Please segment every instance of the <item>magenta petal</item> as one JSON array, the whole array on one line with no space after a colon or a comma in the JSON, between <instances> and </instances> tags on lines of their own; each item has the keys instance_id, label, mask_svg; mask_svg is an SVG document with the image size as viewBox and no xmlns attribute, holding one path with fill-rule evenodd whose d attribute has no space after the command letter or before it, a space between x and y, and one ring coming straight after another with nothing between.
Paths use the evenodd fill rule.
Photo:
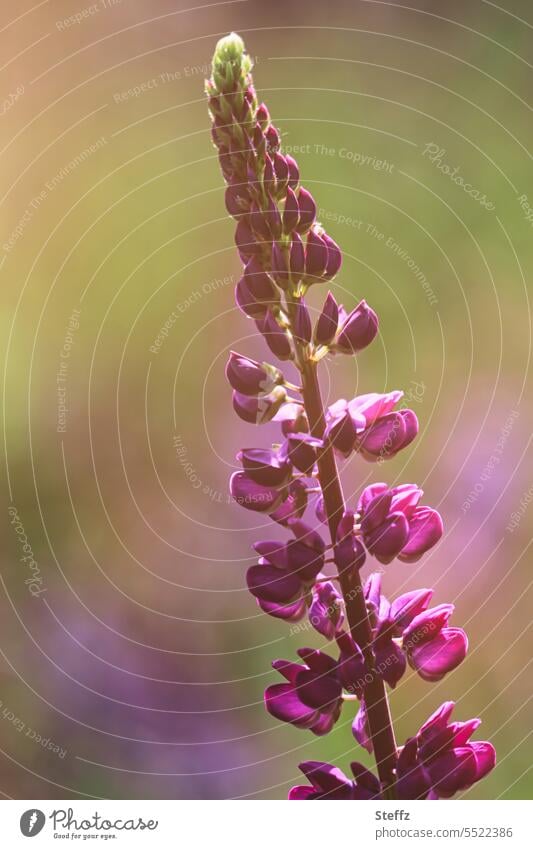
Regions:
<instances>
[{"instance_id":1,"label":"magenta petal","mask_svg":"<svg viewBox=\"0 0 533 849\"><path fill-rule=\"evenodd\" d=\"M338 324L338 305L332 293L328 292L323 308L315 327L315 341L317 345L329 345L336 333Z\"/></svg>"},{"instance_id":2,"label":"magenta petal","mask_svg":"<svg viewBox=\"0 0 533 849\"><path fill-rule=\"evenodd\" d=\"M307 506L307 488L303 481L296 479L288 486L288 493L286 497L270 516L274 521L284 526L288 525L291 520L302 518Z\"/></svg>"},{"instance_id":3,"label":"magenta petal","mask_svg":"<svg viewBox=\"0 0 533 849\"><path fill-rule=\"evenodd\" d=\"M404 643L404 648L409 649L421 643L430 641L446 626L454 610L454 605L449 603L444 603L424 611L413 618L411 622L403 633Z\"/></svg>"},{"instance_id":4,"label":"magenta petal","mask_svg":"<svg viewBox=\"0 0 533 849\"><path fill-rule=\"evenodd\" d=\"M476 779L476 759L471 747L461 747L446 752L429 763L426 768L430 776L433 789L440 797L449 798L459 791L468 788Z\"/></svg>"},{"instance_id":5,"label":"magenta petal","mask_svg":"<svg viewBox=\"0 0 533 849\"><path fill-rule=\"evenodd\" d=\"M382 642L378 639L375 646L376 668L378 673L391 688L394 688L402 677L405 671L407 663L405 655L399 646L392 640L387 640Z\"/></svg>"},{"instance_id":6,"label":"magenta petal","mask_svg":"<svg viewBox=\"0 0 533 849\"><path fill-rule=\"evenodd\" d=\"M423 490L414 484L402 484L392 488L393 497L391 506L392 510L403 512L407 518L411 518L423 494Z\"/></svg>"},{"instance_id":7,"label":"magenta petal","mask_svg":"<svg viewBox=\"0 0 533 849\"><path fill-rule=\"evenodd\" d=\"M331 280L339 271L342 265L342 253L339 247L335 241L324 232L323 237L328 249L328 259L324 275L326 279Z\"/></svg>"},{"instance_id":8,"label":"magenta petal","mask_svg":"<svg viewBox=\"0 0 533 849\"><path fill-rule=\"evenodd\" d=\"M238 459L241 463L246 474L256 482L263 486L272 487L280 487L286 483L291 473L291 465L286 459L280 458L273 452L267 449L253 448L241 450L238 455Z\"/></svg>"},{"instance_id":9,"label":"magenta petal","mask_svg":"<svg viewBox=\"0 0 533 849\"><path fill-rule=\"evenodd\" d=\"M357 448L365 459L373 461L379 458L384 459L392 457L404 444L406 432L404 420L399 413L391 413L379 419L359 436Z\"/></svg>"},{"instance_id":10,"label":"magenta petal","mask_svg":"<svg viewBox=\"0 0 533 849\"><path fill-rule=\"evenodd\" d=\"M393 513L388 516L384 523L369 535L364 537L365 544L369 552L384 564L388 563L397 556L402 549L408 537L409 529L408 521L402 513Z\"/></svg>"},{"instance_id":11,"label":"magenta petal","mask_svg":"<svg viewBox=\"0 0 533 849\"><path fill-rule=\"evenodd\" d=\"M254 565L247 570L246 579L249 590L256 597L262 600L279 604L292 602L301 592L302 585L299 579L295 574L285 573L276 567L268 565Z\"/></svg>"},{"instance_id":12,"label":"magenta petal","mask_svg":"<svg viewBox=\"0 0 533 849\"><path fill-rule=\"evenodd\" d=\"M392 501L392 494L390 490L386 489L380 491L371 500L366 502L363 518L361 522L361 529L364 535L368 535L373 531L379 528L389 515ZM361 501L364 499L365 494L364 492Z\"/></svg>"},{"instance_id":13,"label":"magenta petal","mask_svg":"<svg viewBox=\"0 0 533 849\"><path fill-rule=\"evenodd\" d=\"M358 512L364 515L367 513L370 505L376 496L381 495L389 489L386 483L380 483L371 484L364 489L359 500L358 507Z\"/></svg>"},{"instance_id":14,"label":"magenta petal","mask_svg":"<svg viewBox=\"0 0 533 849\"><path fill-rule=\"evenodd\" d=\"M340 769L327 763L311 761L300 763L299 767L313 787L325 794L332 794L341 791L351 789L351 782Z\"/></svg>"},{"instance_id":15,"label":"magenta petal","mask_svg":"<svg viewBox=\"0 0 533 849\"><path fill-rule=\"evenodd\" d=\"M328 260L328 248L324 239L317 233L311 229L307 236L306 244L305 261L305 272L308 277L315 278L319 278L324 272L327 266Z\"/></svg>"},{"instance_id":16,"label":"magenta petal","mask_svg":"<svg viewBox=\"0 0 533 849\"><path fill-rule=\"evenodd\" d=\"M281 721L290 723L302 728L310 728L317 717L317 712L311 709L302 703L291 684L277 684L267 688L265 692L265 705L268 712L277 719Z\"/></svg>"},{"instance_id":17,"label":"magenta petal","mask_svg":"<svg viewBox=\"0 0 533 849\"><path fill-rule=\"evenodd\" d=\"M333 707L334 703L340 698L342 691L340 682L336 676L331 674L317 674L311 671L303 670L296 676L296 689L299 699L307 706L321 711L328 710Z\"/></svg>"},{"instance_id":18,"label":"magenta petal","mask_svg":"<svg viewBox=\"0 0 533 849\"><path fill-rule=\"evenodd\" d=\"M258 599L258 603L263 612L274 617L290 622L297 622L304 618L307 610L305 599L301 598L291 603L286 604L282 604L266 601L262 599Z\"/></svg>"},{"instance_id":19,"label":"magenta petal","mask_svg":"<svg viewBox=\"0 0 533 849\"><path fill-rule=\"evenodd\" d=\"M431 600L434 591L431 589L421 589L414 591L408 592L398 597L393 601L391 606L390 615L395 627L395 632L401 632L408 626L415 617L426 610Z\"/></svg>"},{"instance_id":20,"label":"magenta petal","mask_svg":"<svg viewBox=\"0 0 533 849\"><path fill-rule=\"evenodd\" d=\"M446 674L456 668L465 658L468 646L468 640L463 630L458 628L444 628L435 638L414 648L410 653L409 658L410 664L424 680L432 682L439 681Z\"/></svg>"},{"instance_id":21,"label":"magenta petal","mask_svg":"<svg viewBox=\"0 0 533 849\"><path fill-rule=\"evenodd\" d=\"M421 727L418 735L423 742L427 742L436 732L446 728L456 703L452 701L447 701L442 704L428 719Z\"/></svg>"},{"instance_id":22,"label":"magenta petal","mask_svg":"<svg viewBox=\"0 0 533 849\"><path fill-rule=\"evenodd\" d=\"M363 699L361 700L360 707L356 715L352 724L352 733L357 742L371 755L373 751L373 746L369 728L367 715Z\"/></svg>"},{"instance_id":23,"label":"magenta petal","mask_svg":"<svg viewBox=\"0 0 533 849\"><path fill-rule=\"evenodd\" d=\"M419 428L418 418L412 409L405 409L400 411L400 414L404 420L405 430L405 437L401 448L403 448L410 444L418 434Z\"/></svg>"},{"instance_id":24,"label":"magenta petal","mask_svg":"<svg viewBox=\"0 0 533 849\"><path fill-rule=\"evenodd\" d=\"M386 394L370 393L356 397L348 405L350 412L354 418L361 415L365 417L367 427L372 424L379 418L386 415L392 411L394 407L403 396L403 391L397 390Z\"/></svg>"},{"instance_id":25,"label":"magenta petal","mask_svg":"<svg viewBox=\"0 0 533 849\"><path fill-rule=\"evenodd\" d=\"M496 752L494 747L490 742L482 741L478 741L470 744L474 754L476 762L476 773L475 780L477 781L483 778L494 768L496 761Z\"/></svg>"},{"instance_id":26,"label":"magenta petal","mask_svg":"<svg viewBox=\"0 0 533 849\"><path fill-rule=\"evenodd\" d=\"M331 443L334 447L343 457L348 458L354 448L357 435L356 427L350 414L347 411L338 417L330 421L327 426L324 438Z\"/></svg>"},{"instance_id":27,"label":"magenta petal","mask_svg":"<svg viewBox=\"0 0 533 849\"><path fill-rule=\"evenodd\" d=\"M314 798L315 792L311 786L305 785L299 785L301 786L296 786L290 789L288 796L288 800L308 800Z\"/></svg>"},{"instance_id":28,"label":"magenta petal","mask_svg":"<svg viewBox=\"0 0 533 849\"><path fill-rule=\"evenodd\" d=\"M399 555L399 559L408 562L414 562L439 541L443 533L443 526L442 519L439 513L431 508L422 506L417 508L409 521L410 530L409 535L409 539Z\"/></svg>"},{"instance_id":29,"label":"magenta petal","mask_svg":"<svg viewBox=\"0 0 533 849\"><path fill-rule=\"evenodd\" d=\"M262 486L251 479L243 472L235 472L230 479L230 492L235 501L245 508L255 511L262 512L270 512L275 509L281 504L283 497L277 488Z\"/></svg>"}]
</instances>

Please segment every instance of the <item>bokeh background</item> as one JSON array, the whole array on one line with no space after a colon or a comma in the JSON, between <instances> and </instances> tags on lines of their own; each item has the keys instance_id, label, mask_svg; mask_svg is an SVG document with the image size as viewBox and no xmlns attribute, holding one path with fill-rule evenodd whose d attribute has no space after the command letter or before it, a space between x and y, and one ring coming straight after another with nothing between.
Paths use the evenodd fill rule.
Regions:
<instances>
[{"instance_id":1,"label":"bokeh background","mask_svg":"<svg viewBox=\"0 0 533 849\"><path fill-rule=\"evenodd\" d=\"M330 759L345 768L354 757L350 710L324 740L279 724L263 711L262 695L274 656L292 658L303 637L260 613L243 586L251 545L266 522L239 509L227 497L227 481L240 446L267 443L274 430L254 431L234 418L223 370L229 347L261 358L266 352L232 299L240 269L204 104L203 81L216 40L230 30L239 30L256 60L255 81L320 207L321 220L345 251L345 264L332 290L350 308L363 296L381 314L381 338L357 359L337 358L322 373L328 398L403 387L422 423L418 442L379 470L355 458L343 470L346 493L351 499L370 480L416 481L444 516L447 532L441 544L418 564L386 567L386 592L434 585L437 600L456 603L455 623L466 627L472 644L466 663L436 686L408 674L391 697L398 737L405 740L444 699L457 699L457 718L482 717L482 736L496 745L500 763L488 779L465 795L470 798L527 798L531 796L531 531L533 488L531 472L530 283L533 258L532 169L532 9L526 0L400 3L371 0L196 3L175 0L23 1L0 11L1 79L0 137L1 175L0 297L3 376L3 502L0 611L0 793L13 798L284 798L302 759ZM317 309L326 292L314 291L309 301Z\"/></svg>"}]
</instances>

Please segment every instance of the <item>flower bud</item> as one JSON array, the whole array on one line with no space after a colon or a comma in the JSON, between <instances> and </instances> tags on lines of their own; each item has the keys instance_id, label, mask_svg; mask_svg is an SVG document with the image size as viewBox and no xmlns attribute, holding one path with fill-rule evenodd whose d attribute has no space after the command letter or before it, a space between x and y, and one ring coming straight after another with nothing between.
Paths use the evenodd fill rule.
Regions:
<instances>
[{"instance_id":1,"label":"flower bud","mask_svg":"<svg viewBox=\"0 0 533 849\"><path fill-rule=\"evenodd\" d=\"M241 419L249 423L256 424L262 424L271 421L286 401L286 393L283 387L277 386L269 396L253 397L244 395L236 391L233 392L232 398L234 410Z\"/></svg>"},{"instance_id":2,"label":"flower bud","mask_svg":"<svg viewBox=\"0 0 533 849\"><path fill-rule=\"evenodd\" d=\"M279 134L273 125L270 125L265 131L265 136L269 153L272 154L278 152L280 143L280 139Z\"/></svg>"},{"instance_id":3,"label":"flower bud","mask_svg":"<svg viewBox=\"0 0 533 849\"><path fill-rule=\"evenodd\" d=\"M363 300L347 317L340 328L335 347L340 353L353 354L362 350L370 344L376 336L378 331L378 319L376 314Z\"/></svg>"},{"instance_id":4,"label":"flower bud","mask_svg":"<svg viewBox=\"0 0 533 849\"><path fill-rule=\"evenodd\" d=\"M261 394L269 394L275 386L283 383L284 378L281 372L275 367L265 363L262 364L252 359L231 351L226 368L226 376L232 388L243 395L254 396Z\"/></svg>"},{"instance_id":5,"label":"flower bud","mask_svg":"<svg viewBox=\"0 0 533 849\"><path fill-rule=\"evenodd\" d=\"M303 299L297 301L295 308L295 314L293 332L296 339L300 342L305 345L310 343L312 338L312 324L308 309Z\"/></svg>"},{"instance_id":6,"label":"flower bud","mask_svg":"<svg viewBox=\"0 0 533 849\"><path fill-rule=\"evenodd\" d=\"M299 215L299 220L297 228L298 232L302 234L306 233L315 222L317 210L315 201L310 193L305 188L300 188L298 195Z\"/></svg>"},{"instance_id":7,"label":"flower bud","mask_svg":"<svg viewBox=\"0 0 533 849\"><path fill-rule=\"evenodd\" d=\"M283 231L287 234L296 228L299 218L299 210L297 198L293 190L289 187L287 190L284 207L283 218Z\"/></svg>"},{"instance_id":8,"label":"flower bud","mask_svg":"<svg viewBox=\"0 0 533 849\"><path fill-rule=\"evenodd\" d=\"M324 272L324 277L326 280L330 280L337 274L341 267L342 263L342 253L339 247L335 241L324 232L322 237L326 244L328 251L328 257L325 271Z\"/></svg>"},{"instance_id":9,"label":"flower bud","mask_svg":"<svg viewBox=\"0 0 533 849\"><path fill-rule=\"evenodd\" d=\"M285 158L288 166L289 174L289 185L291 189L296 189L298 185L299 179L299 169L297 163L292 156L286 154Z\"/></svg>"},{"instance_id":10,"label":"flower bud","mask_svg":"<svg viewBox=\"0 0 533 849\"><path fill-rule=\"evenodd\" d=\"M265 104L261 103L257 108L255 117L256 121L260 124L262 129L266 130L269 124L270 120L269 110Z\"/></svg>"},{"instance_id":11,"label":"flower bud","mask_svg":"<svg viewBox=\"0 0 533 849\"><path fill-rule=\"evenodd\" d=\"M274 355L281 360L287 360L292 358L292 349L287 332L279 325L271 311L268 310L262 321L257 321L258 328L263 335L268 346Z\"/></svg>"},{"instance_id":12,"label":"flower bud","mask_svg":"<svg viewBox=\"0 0 533 849\"><path fill-rule=\"evenodd\" d=\"M325 241L322 236L313 230L310 230L307 236L305 258L305 273L307 277L312 278L310 282L315 282L322 277L327 265L328 259L328 249Z\"/></svg>"},{"instance_id":13,"label":"flower bud","mask_svg":"<svg viewBox=\"0 0 533 849\"><path fill-rule=\"evenodd\" d=\"M328 292L321 314L316 324L314 336L316 345L321 345L328 346L333 339L337 331L338 321L338 305L332 293Z\"/></svg>"},{"instance_id":14,"label":"flower bud","mask_svg":"<svg viewBox=\"0 0 533 849\"><path fill-rule=\"evenodd\" d=\"M256 299L252 293L245 277L242 277L236 285L235 294L235 301L240 310L247 316L256 319L264 318L268 310L268 305Z\"/></svg>"}]
</instances>

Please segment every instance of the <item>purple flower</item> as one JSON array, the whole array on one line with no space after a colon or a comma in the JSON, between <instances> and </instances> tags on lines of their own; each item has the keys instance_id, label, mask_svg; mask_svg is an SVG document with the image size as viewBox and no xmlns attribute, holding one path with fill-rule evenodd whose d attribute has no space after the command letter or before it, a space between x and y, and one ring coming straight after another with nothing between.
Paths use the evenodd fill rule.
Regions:
<instances>
[{"instance_id":1,"label":"purple flower","mask_svg":"<svg viewBox=\"0 0 533 849\"><path fill-rule=\"evenodd\" d=\"M443 532L442 520L438 512L426 506L418 506L424 492L413 484L406 484L388 489L386 484L372 484L363 491L358 507L363 540L367 550L381 562L387 564L396 557L407 562L414 562L438 542Z\"/></svg>"},{"instance_id":2,"label":"purple flower","mask_svg":"<svg viewBox=\"0 0 533 849\"><path fill-rule=\"evenodd\" d=\"M316 583L312 592L312 601L309 608L309 620L312 626L329 641L334 639L344 620L344 613L342 605L342 597L331 582Z\"/></svg>"},{"instance_id":3,"label":"purple flower","mask_svg":"<svg viewBox=\"0 0 533 849\"><path fill-rule=\"evenodd\" d=\"M384 395L372 394L357 397L348 403L343 398L330 407L327 412L327 435L336 450L347 458L355 449L367 460L374 462L391 458L412 441L418 432L418 420L412 410L402 410L398 412L391 412L403 393L393 392Z\"/></svg>"},{"instance_id":4,"label":"purple flower","mask_svg":"<svg viewBox=\"0 0 533 849\"><path fill-rule=\"evenodd\" d=\"M241 450L237 456L242 465L244 470L249 478L263 486L272 487L281 487L287 483L291 476L292 470L290 461L279 453L274 452L267 449L253 448Z\"/></svg>"},{"instance_id":5,"label":"purple flower","mask_svg":"<svg viewBox=\"0 0 533 849\"><path fill-rule=\"evenodd\" d=\"M280 450L280 456L285 457L302 473L310 475L312 474L317 461L317 449L323 448L323 441L314 437L307 433L289 433L285 441Z\"/></svg>"},{"instance_id":6,"label":"purple flower","mask_svg":"<svg viewBox=\"0 0 533 849\"><path fill-rule=\"evenodd\" d=\"M287 489L283 500L276 510L269 515L271 519L281 525L286 526L296 519L300 519L304 514L307 507L308 496L306 483L299 479L294 479L289 485Z\"/></svg>"},{"instance_id":7,"label":"purple flower","mask_svg":"<svg viewBox=\"0 0 533 849\"><path fill-rule=\"evenodd\" d=\"M230 492L235 501L245 508L253 511L270 513L276 509L281 503L283 499L283 495L277 487L269 486L264 486L258 483L250 477L244 472L236 472L231 476L230 483Z\"/></svg>"},{"instance_id":8,"label":"purple flower","mask_svg":"<svg viewBox=\"0 0 533 849\"><path fill-rule=\"evenodd\" d=\"M376 776L359 763L353 762L351 766L354 780L348 779L341 770L327 763L310 761L301 763L299 767L310 784L293 787L289 793L289 800L308 800L317 799L346 800L364 800L380 798L381 790L379 781Z\"/></svg>"},{"instance_id":9,"label":"purple flower","mask_svg":"<svg viewBox=\"0 0 533 849\"><path fill-rule=\"evenodd\" d=\"M304 663L300 664L282 660L274 661L272 666L283 675L288 683L269 686L265 692L265 705L270 714L280 720L294 725L299 728L310 729L315 735L322 735L329 732L339 717L342 706L342 687L337 667L337 662L327 654L317 650L307 648L297 650Z\"/></svg>"},{"instance_id":10,"label":"purple flower","mask_svg":"<svg viewBox=\"0 0 533 849\"><path fill-rule=\"evenodd\" d=\"M259 563L248 569L246 578L249 590L255 596L264 612L277 617L294 621L303 617L307 609L306 598L323 567L325 544L319 534L301 521L293 520L290 525L295 538L286 543L275 541L259 541L253 546L260 556Z\"/></svg>"},{"instance_id":11,"label":"purple flower","mask_svg":"<svg viewBox=\"0 0 533 849\"><path fill-rule=\"evenodd\" d=\"M283 375L278 369L265 363L262 364L252 359L231 351L226 368L226 376L233 389L242 395L253 396L268 394L278 385L283 382Z\"/></svg>"},{"instance_id":12,"label":"purple flower","mask_svg":"<svg viewBox=\"0 0 533 849\"><path fill-rule=\"evenodd\" d=\"M347 354L353 354L365 348L373 341L377 334L379 322L376 314L363 300L359 304L350 314L346 316L339 329L335 344L335 350Z\"/></svg>"},{"instance_id":13,"label":"purple flower","mask_svg":"<svg viewBox=\"0 0 533 849\"><path fill-rule=\"evenodd\" d=\"M467 722L448 722L454 707L454 702L445 702L423 725L416 736L408 740L400 753L397 770L398 776L397 786L399 798L407 799L422 798L450 798L458 792L465 790L484 777L494 768L496 758L494 747L487 741L470 742L470 737L480 724L480 719L474 719Z\"/></svg>"},{"instance_id":14,"label":"purple flower","mask_svg":"<svg viewBox=\"0 0 533 849\"><path fill-rule=\"evenodd\" d=\"M464 631L459 628L450 628L446 627L454 608L452 604L442 604L416 616L403 632L403 640L402 645L410 664L425 681L438 681L455 668L464 660L468 647L468 640Z\"/></svg>"}]
</instances>

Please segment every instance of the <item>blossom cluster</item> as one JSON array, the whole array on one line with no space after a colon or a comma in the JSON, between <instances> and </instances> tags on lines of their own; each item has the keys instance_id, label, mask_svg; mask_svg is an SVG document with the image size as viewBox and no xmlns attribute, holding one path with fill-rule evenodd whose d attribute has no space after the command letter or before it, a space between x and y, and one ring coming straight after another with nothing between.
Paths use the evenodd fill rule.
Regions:
<instances>
[{"instance_id":1,"label":"blossom cluster","mask_svg":"<svg viewBox=\"0 0 533 849\"><path fill-rule=\"evenodd\" d=\"M438 511L422 503L423 491L414 484L375 483L365 488L352 508L344 502L336 464L354 454L377 465L396 456L416 438L419 426L416 413L399 405L403 392L369 393L323 407L315 371L323 357L358 354L372 344L380 329L377 314L364 300L347 311L328 290L315 322L306 302L307 292L333 280L342 265L341 249L317 220L317 207L311 193L301 186L297 161L281 152L280 132L273 126L267 107L258 101L251 75L251 61L240 38L233 33L218 43L206 89L212 122L212 137L226 184L226 210L236 221L235 241L244 268L235 293L237 306L255 325L279 366L230 351L225 375L233 391L233 409L242 420L257 425L272 422L280 424L280 442L266 447L244 447L238 454L239 469L231 476L230 491L235 501L245 509L266 514L278 528L278 533L253 545L258 558L246 573L247 586L263 613L292 623L308 617L311 627L332 647L327 650L300 647L297 661L275 660L272 667L283 679L265 689L265 709L277 719L320 736L329 733L347 706L358 704L352 727L354 739L377 759L378 777L358 763L352 763L353 780L331 765L315 762L300 764L309 784L291 789L290 799L448 798L482 778L495 764L494 748L487 742L469 742L480 720L449 724L453 702L446 702L404 746L396 746L391 726L379 733L380 724L389 723L386 687L394 688L410 666L425 682L439 681L465 660L468 644L464 630L448 625L455 606L443 603L432 606L433 590L426 588L405 593L390 602L382 592L382 573L372 572L364 581L360 573L369 557L386 566L396 559L411 565L439 542L444 528ZM296 374L296 384L286 378L287 369ZM324 524L330 531L329 543L323 537Z\"/></svg>"}]
</instances>

